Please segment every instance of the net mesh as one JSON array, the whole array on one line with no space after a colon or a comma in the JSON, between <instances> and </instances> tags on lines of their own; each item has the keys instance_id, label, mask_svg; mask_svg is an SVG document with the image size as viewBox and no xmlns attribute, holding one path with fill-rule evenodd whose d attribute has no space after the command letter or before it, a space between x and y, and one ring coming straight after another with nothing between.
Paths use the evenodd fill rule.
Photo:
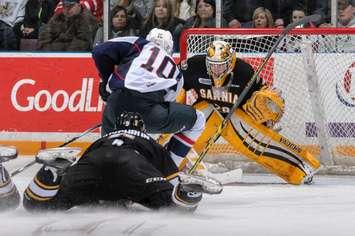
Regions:
<instances>
[{"instance_id":1,"label":"net mesh","mask_svg":"<svg viewBox=\"0 0 355 236\"><path fill-rule=\"evenodd\" d=\"M322 160L331 160L331 163L338 165L355 165L355 79L353 82L355 67L354 55L355 51L355 29L330 30L318 29L307 30L300 29L291 31L280 43L260 75L265 83L280 89L285 100L286 106L285 113L278 125L281 129L280 133L285 136L308 149L311 153L317 156ZM181 38L181 60L197 54L204 54L212 41L217 40L223 40L229 42L236 51L238 57L250 63L255 71L263 59L276 42L280 31L276 30L261 30L203 29L188 29ZM224 156L229 154L238 155L238 153L221 138L209 151L210 155ZM325 156L321 157L321 147L326 144ZM321 135L325 136L323 140L319 139ZM317 87L311 85L316 83ZM312 83L308 78L312 78Z\"/></svg>"}]
</instances>

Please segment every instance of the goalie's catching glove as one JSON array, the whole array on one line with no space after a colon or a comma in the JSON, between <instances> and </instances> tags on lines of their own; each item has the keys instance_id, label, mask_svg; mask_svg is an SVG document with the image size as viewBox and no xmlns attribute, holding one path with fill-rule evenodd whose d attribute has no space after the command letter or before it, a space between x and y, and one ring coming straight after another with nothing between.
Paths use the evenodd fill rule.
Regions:
<instances>
[{"instance_id":1,"label":"goalie's catching glove","mask_svg":"<svg viewBox=\"0 0 355 236\"><path fill-rule=\"evenodd\" d=\"M251 97L243 106L244 111L253 119L258 123L261 124L261 123L265 124L269 127L271 127L280 120L284 112L285 106L285 101L281 96L281 92L275 89L269 88L265 86L260 90L253 93Z\"/></svg>"}]
</instances>

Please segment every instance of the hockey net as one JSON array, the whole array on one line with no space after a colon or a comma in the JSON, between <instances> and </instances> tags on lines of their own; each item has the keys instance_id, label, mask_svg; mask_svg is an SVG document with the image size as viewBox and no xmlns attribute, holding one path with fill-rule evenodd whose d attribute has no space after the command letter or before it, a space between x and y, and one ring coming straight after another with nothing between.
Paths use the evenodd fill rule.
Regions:
<instances>
[{"instance_id":1,"label":"hockey net","mask_svg":"<svg viewBox=\"0 0 355 236\"><path fill-rule=\"evenodd\" d=\"M282 129L280 133L309 150L313 155L317 156L325 167L321 170L325 173L350 174L355 174L355 74L355 29L329 29L296 29L291 31L281 42L260 75L265 82L281 90L286 104L285 114L279 124ZM180 39L180 60L185 59L197 54L202 54L206 53L207 48L213 40L224 40L230 43L236 51L238 57L247 61L256 69L264 57L276 41L281 31L277 29L264 30L252 29L203 29L194 28L184 31ZM226 142L221 137L209 151L206 160L212 162L222 162L230 169L242 166L252 171L263 171L243 157Z\"/></svg>"}]
</instances>

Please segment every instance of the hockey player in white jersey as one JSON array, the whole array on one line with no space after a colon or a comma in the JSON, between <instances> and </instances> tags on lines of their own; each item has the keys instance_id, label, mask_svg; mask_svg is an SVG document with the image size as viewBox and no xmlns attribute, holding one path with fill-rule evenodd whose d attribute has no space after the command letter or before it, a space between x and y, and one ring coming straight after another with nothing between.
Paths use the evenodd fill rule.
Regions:
<instances>
[{"instance_id":1,"label":"hockey player in white jersey","mask_svg":"<svg viewBox=\"0 0 355 236\"><path fill-rule=\"evenodd\" d=\"M93 58L100 74L101 80L99 89L101 98L106 102L102 120L102 133L103 135L113 131L115 122L117 115L124 111L135 112L139 112L142 116L147 128L148 133L175 133L166 146L178 167L183 168L183 160L196 140L204 129L205 121L203 113L187 105L181 104L175 102L176 97L183 85L183 77L172 56L173 42L171 32L155 28L150 31L146 38L138 37L121 37L110 40L95 47L93 51Z\"/></svg>"}]
</instances>

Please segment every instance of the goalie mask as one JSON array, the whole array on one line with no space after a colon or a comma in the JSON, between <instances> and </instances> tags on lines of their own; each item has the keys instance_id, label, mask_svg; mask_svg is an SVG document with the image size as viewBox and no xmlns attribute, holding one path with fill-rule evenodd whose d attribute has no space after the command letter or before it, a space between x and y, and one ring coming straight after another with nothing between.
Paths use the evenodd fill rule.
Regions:
<instances>
[{"instance_id":1,"label":"goalie mask","mask_svg":"<svg viewBox=\"0 0 355 236\"><path fill-rule=\"evenodd\" d=\"M129 129L137 130L143 132L145 132L146 131L145 126L145 124L140 114L136 112L129 112L123 111L117 119L116 124L116 130Z\"/></svg>"},{"instance_id":2,"label":"goalie mask","mask_svg":"<svg viewBox=\"0 0 355 236\"><path fill-rule=\"evenodd\" d=\"M224 41L215 41L207 48L206 63L207 73L212 77L214 86L218 87L222 87L229 73L233 71L236 59L235 51L231 48L230 44Z\"/></svg>"},{"instance_id":3,"label":"goalie mask","mask_svg":"<svg viewBox=\"0 0 355 236\"><path fill-rule=\"evenodd\" d=\"M173 49L173 41L172 34L168 31L162 29L154 28L153 28L146 37L147 40L155 43L161 47L170 55L172 55Z\"/></svg>"}]
</instances>

